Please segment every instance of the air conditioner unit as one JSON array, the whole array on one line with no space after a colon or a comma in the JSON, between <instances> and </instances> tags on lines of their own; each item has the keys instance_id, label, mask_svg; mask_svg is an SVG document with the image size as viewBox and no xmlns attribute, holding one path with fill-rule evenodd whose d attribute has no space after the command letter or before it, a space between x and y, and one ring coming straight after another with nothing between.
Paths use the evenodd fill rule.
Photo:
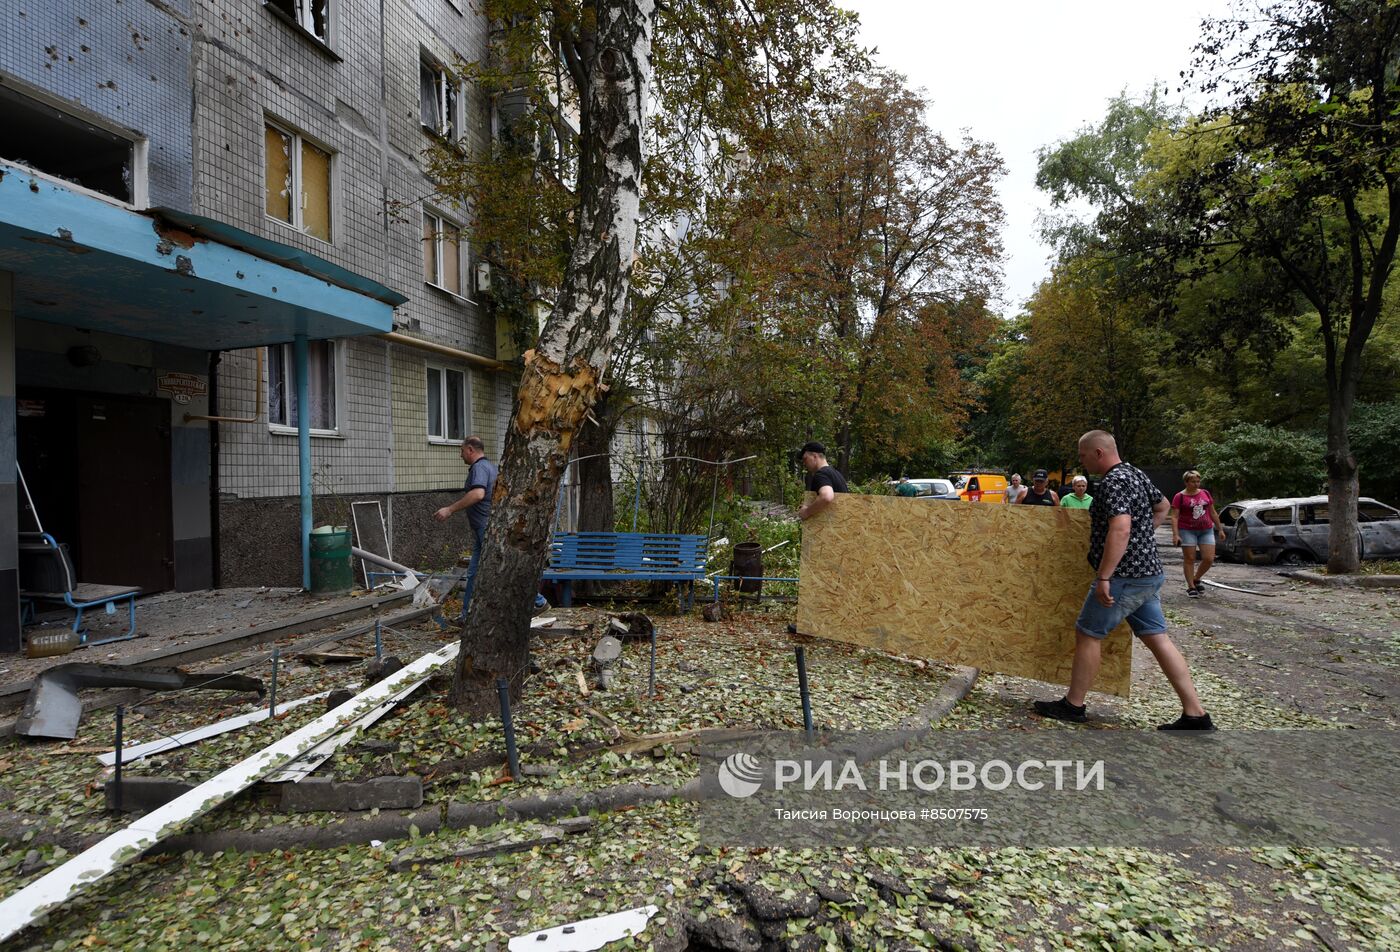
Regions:
<instances>
[{"instance_id":1,"label":"air conditioner unit","mask_svg":"<svg viewBox=\"0 0 1400 952\"><path fill-rule=\"evenodd\" d=\"M491 268L488 262L481 261L477 263L475 271L475 279L476 289L481 292L489 292L491 289Z\"/></svg>"}]
</instances>

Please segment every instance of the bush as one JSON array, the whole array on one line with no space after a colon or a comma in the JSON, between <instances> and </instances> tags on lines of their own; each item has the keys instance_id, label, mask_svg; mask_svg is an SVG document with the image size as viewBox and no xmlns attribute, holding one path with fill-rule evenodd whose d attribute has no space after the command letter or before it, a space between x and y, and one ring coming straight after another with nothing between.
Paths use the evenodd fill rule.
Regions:
<instances>
[{"instance_id":1,"label":"bush","mask_svg":"<svg viewBox=\"0 0 1400 952\"><path fill-rule=\"evenodd\" d=\"M1206 484L1220 500L1314 495L1320 492L1325 480L1325 441L1315 435L1249 423L1237 425L1227 430L1220 441L1202 445L1199 452L1199 468Z\"/></svg>"},{"instance_id":2,"label":"bush","mask_svg":"<svg viewBox=\"0 0 1400 952\"><path fill-rule=\"evenodd\" d=\"M1350 428L1351 445L1360 469L1361 494L1394 504L1400 503L1400 399L1387 403L1355 406Z\"/></svg>"}]
</instances>

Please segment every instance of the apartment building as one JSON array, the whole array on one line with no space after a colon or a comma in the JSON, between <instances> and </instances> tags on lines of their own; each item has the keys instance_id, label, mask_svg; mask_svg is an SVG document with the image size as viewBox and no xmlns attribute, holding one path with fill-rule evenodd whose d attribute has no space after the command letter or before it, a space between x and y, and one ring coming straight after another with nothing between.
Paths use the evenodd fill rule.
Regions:
<instances>
[{"instance_id":1,"label":"apartment building","mask_svg":"<svg viewBox=\"0 0 1400 952\"><path fill-rule=\"evenodd\" d=\"M316 524L346 522L351 501L379 501L396 558L413 564L441 565L461 550L466 533L431 520L432 512L459 493L464 473L458 450L463 437L476 432L497 457L518 376L512 367L497 360L496 329L480 294L487 279L471 243L469 211L440 203L423 171L423 151L444 140L467 152L487 149L491 130L490 104L454 74L453 65L485 56L488 26L464 0L391 0L374 4L337 0L199 0L200 30L194 49L194 203L199 213L301 249L403 293L392 335L329 341L312 349L309 368ZM295 518L298 502L297 445L289 413L290 352L285 348L223 353L217 371L218 415L255 423L217 422L216 481L220 582L227 585L293 581L297 569L296 536L283 531Z\"/></svg>"},{"instance_id":2,"label":"apartment building","mask_svg":"<svg viewBox=\"0 0 1400 952\"><path fill-rule=\"evenodd\" d=\"M497 454L515 382L512 366L496 359L496 328L483 306L467 211L437 203L420 155L433 141L484 149L490 132L488 104L452 77L451 64L483 55L487 31L476 13L452 0L9 0L0 45L0 651L17 649L22 534L41 528L70 548L76 573L86 581L140 585L146 592L237 584L298 584L306 576L305 483L312 484L316 522L342 521L351 500L377 499L386 514L396 555L411 561L451 556L466 534L432 522L430 513L461 488L459 442L476 431Z\"/></svg>"}]
</instances>

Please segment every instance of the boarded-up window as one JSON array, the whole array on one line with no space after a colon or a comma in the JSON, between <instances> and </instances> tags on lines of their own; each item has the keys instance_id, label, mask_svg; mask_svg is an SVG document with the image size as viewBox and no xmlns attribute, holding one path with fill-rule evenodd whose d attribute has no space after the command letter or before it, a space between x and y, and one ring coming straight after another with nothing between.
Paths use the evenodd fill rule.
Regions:
<instances>
[{"instance_id":1,"label":"boarded-up window","mask_svg":"<svg viewBox=\"0 0 1400 952\"><path fill-rule=\"evenodd\" d=\"M338 382L335 341L308 341L308 364L307 371L309 415L309 425L312 430L330 432L337 429ZM294 350L293 344L268 347L268 419L270 424L296 428L299 419Z\"/></svg>"},{"instance_id":2,"label":"boarded-up window","mask_svg":"<svg viewBox=\"0 0 1400 952\"><path fill-rule=\"evenodd\" d=\"M292 137L270 125L265 128L266 174L266 215L291 224L293 220L291 196L292 192Z\"/></svg>"},{"instance_id":3,"label":"boarded-up window","mask_svg":"<svg viewBox=\"0 0 1400 952\"><path fill-rule=\"evenodd\" d=\"M424 274L426 282L458 295L463 293L463 274L465 259L461 245L461 227L435 214L424 214L423 248L424 260Z\"/></svg>"},{"instance_id":4,"label":"boarded-up window","mask_svg":"<svg viewBox=\"0 0 1400 952\"><path fill-rule=\"evenodd\" d=\"M429 366L426 371L428 434L430 440L461 442L466 437L465 422L467 415L467 396L466 377L463 371Z\"/></svg>"},{"instance_id":5,"label":"boarded-up window","mask_svg":"<svg viewBox=\"0 0 1400 952\"><path fill-rule=\"evenodd\" d=\"M331 209L332 153L306 140L299 134L270 123L265 126L265 210L267 215L327 242L332 238Z\"/></svg>"},{"instance_id":6,"label":"boarded-up window","mask_svg":"<svg viewBox=\"0 0 1400 952\"><path fill-rule=\"evenodd\" d=\"M301 152L303 228L307 233L326 241L330 241L330 154L309 143L303 142Z\"/></svg>"}]
</instances>

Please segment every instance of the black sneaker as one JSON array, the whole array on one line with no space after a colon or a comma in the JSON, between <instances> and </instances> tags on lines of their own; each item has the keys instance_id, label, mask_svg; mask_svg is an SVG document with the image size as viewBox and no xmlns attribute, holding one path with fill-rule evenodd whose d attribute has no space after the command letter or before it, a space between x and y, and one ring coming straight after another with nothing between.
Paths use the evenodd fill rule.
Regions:
<instances>
[{"instance_id":1,"label":"black sneaker","mask_svg":"<svg viewBox=\"0 0 1400 952\"><path fill-rule=\"evenodd\" d=\"M1200 590L1193 586L1188 586L1187 595L1192 598L1196 598L1200 596Z\"/></svg>"},{"instance_id":2,"label":"black sneaker","mask_svg":"<svg viewBox=\"0 0 1400 952\"><path fill-rule=\"evenodd\" d=\"M1034 711L1037 715L1058 720L1076 723L1082 723L1088 720L1085 706L1076 706L1069 703L1064 697L1053 701L1034 701L1033 706Z\"/></svg>"},{"instance_id":3,"label":"black sneaker","mask_svg":"<svg viewBox=\"0 0 1400 952\"><path fill-rule=\"evenodd\" d=\"M1160 725L1157 729L1161 731L1217 731L1208 713L1198 716L1189 716L1184 714L1172 723Z\"/></svg>"}]
</instances>

